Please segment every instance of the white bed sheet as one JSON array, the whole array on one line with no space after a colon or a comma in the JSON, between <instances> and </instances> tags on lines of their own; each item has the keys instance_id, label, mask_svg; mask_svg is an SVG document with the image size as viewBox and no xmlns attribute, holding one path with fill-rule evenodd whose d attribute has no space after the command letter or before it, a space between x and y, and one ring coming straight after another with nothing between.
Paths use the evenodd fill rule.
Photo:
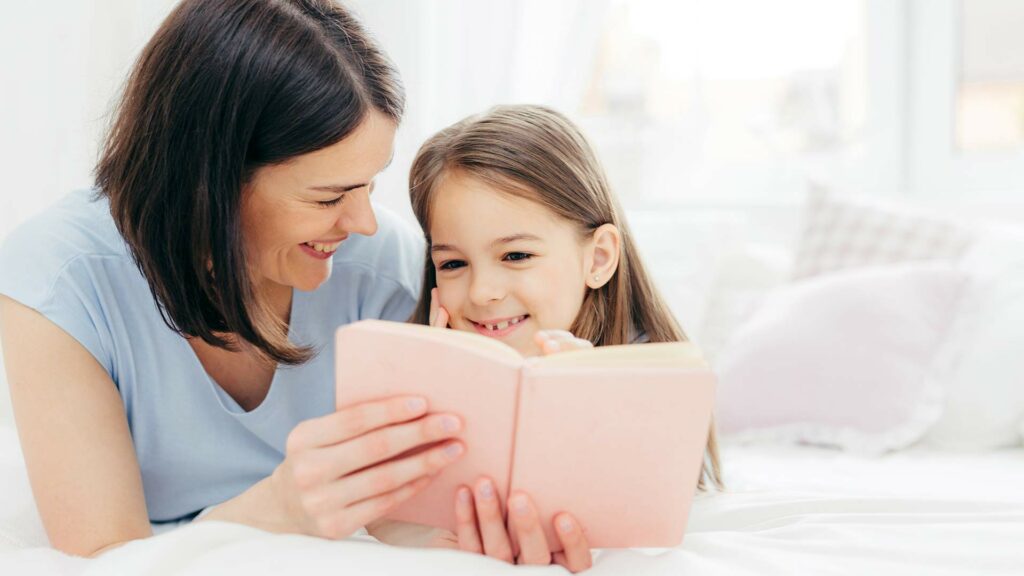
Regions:
<instances>
[{"instance_id":1,"label":"white bed sheet","mask_svg":"<svg viewBox=\"0 0 1024 576\"><path fill-rule=\"evenodd\" d=\"M1024 574L1024 448L979 454L913 450L875 459L804 447L725 446L722 451L730 491L697 499L683 546L667 550L597 550L592 574L683 574L690 576L733 574L993 574ZM40 545L41 530L26 498L30 498L12 429L0 430L0 574L62 574L73 575L142 574L270 574L291 573L420 574L563 574L561 567L517 568L483 557L443 550L417 550L386 547L365 536L335 543L302 536L273 535L242 526L209 522L182 527L149 539L132 543L94 560L74 559Z\"/></svg>"}]
</instances>

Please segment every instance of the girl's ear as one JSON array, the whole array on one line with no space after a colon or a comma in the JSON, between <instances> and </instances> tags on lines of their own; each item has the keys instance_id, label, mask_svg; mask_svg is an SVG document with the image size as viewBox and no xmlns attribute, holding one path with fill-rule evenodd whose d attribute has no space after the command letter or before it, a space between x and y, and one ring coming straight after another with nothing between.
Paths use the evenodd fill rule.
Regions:
<instances>
[{"instance_id":1,"label":"girl's ear","mask_svg":"<svg viewBox=\"0 0 1024 576\"><path fill-rule=\"evenodd\" d=\"M608 223L599 227L594 231L588 244L586 255L587 265L586 269L587 275L585 280L588 287L596 290L608 282L616 270L619 262L621 242L621 235L616 225Z\"/></svg>"}]
</instances>

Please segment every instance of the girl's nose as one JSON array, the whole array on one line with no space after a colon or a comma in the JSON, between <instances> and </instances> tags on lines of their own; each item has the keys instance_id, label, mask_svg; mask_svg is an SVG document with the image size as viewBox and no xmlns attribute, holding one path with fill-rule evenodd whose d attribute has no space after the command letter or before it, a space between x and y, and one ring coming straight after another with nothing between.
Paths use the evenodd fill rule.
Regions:
<instances>
[{"instance_id":1,"label":"girl's nose","mask_svg":"<svg viewBox=\"0 0 1024 576\"><path fill-rule=\"evenodd\" d=\"M344 232L370 236L376 233L378 227L368 191L352 192L346 200L345 208L339 217L336 227Z\"/></svg>"},{"instance_id":2,"label":"girl's nose","mask_svg":"<svg viewBox=\"0 0 1024 576\"><path fill-rule=\"evenodd\" d=\"M482 272L473 273L469 293L469 299L475 305L482 306L495 301L499 301L505 296L505 290L499 277L492 273Z\"/></svg>"}]
</instances>

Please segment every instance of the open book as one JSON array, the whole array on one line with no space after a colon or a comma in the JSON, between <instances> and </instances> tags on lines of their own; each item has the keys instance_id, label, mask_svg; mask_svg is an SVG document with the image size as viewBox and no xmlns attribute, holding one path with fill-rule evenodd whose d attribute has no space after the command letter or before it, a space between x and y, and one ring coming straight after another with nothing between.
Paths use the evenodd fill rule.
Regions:
<instances>
[{"instance_id":1,"label":"open book","mask_svg":"<svg viewBox=\"0 0 1024 576\"><path fill-rule=\"evenodd\" d=\"M493 478L503 507L511 490L522 490L531 496L539 512L552 552L562 549L550 521L559 512L568 511L581 522L592 548L668 547L680 544L702 465L713 406L714 378L697 349L690 343L665 343L610 346L526 359L509 346L481 335L418 325L369 320L343 326L336 333L337 405L339 409L369 400L414 393L428 398L430 412L453 412L465 423L459 436L467 448L462 458L444 469L425 490L393 511L388 518L455 530L454 501L459 484L471 485L481 474Z\"/></svg>"}]
</instances>

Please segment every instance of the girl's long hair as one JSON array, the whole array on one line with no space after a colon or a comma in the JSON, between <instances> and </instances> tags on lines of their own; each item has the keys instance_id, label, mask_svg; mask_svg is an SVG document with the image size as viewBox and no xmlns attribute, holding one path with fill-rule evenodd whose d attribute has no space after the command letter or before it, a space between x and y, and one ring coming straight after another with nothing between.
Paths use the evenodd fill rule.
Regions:
<instances>
[{"instance_id":1,"label":"girl's long hair","mask_svg":"<svg viewBox=\"0 0 1024 576\"><path fill-rule=\"evenodd\" d=\"M422 292L411 321L427 325L431 289L437 286L430 250L430 218L434 193L445 178L455 173L461 173L487 183L504 192L537 201L562 218L578 226L581 237L587 236L602 225L610 223L617 227L621 235L621 250L618 267L612 278L600 288L587 291L581 308L570 330L576 336L593 342L595 346L629 344L642 334L651 342L679 342L688 340L651 280L640 258L621 209L610 190L602 168L584 136L566 117L549 108L531 105L495 107L481 115L469 117L437 133L420 148L410 172L410 193L413 210L426 235L427 245ZM715 428L712 421L700 485L703 490L709 481L717 487L722 486Z\"/></svg>"}]
</instances>

